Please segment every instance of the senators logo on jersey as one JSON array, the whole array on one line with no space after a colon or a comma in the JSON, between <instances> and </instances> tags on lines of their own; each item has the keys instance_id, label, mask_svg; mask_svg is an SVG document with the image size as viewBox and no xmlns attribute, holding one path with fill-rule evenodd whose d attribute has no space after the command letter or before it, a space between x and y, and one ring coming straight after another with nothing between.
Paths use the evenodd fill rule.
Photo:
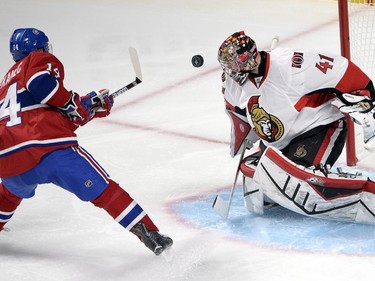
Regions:
<instances>
[{"instance_id":1,"label":"senators logo on jersey","mask_svg":"<svg viewBox=\"0 0 375 281\"><path fill-rule=\"evenodd\" d=\"M274 142L279 140L283 136L284 132L284 127L281 121L277 117L266 112L263 108L259 106L259 95L254 97L250 98L248 104L248 108L255 131L258 136L262 139L268 142Z\"/></svg>"},{"instance_id":2,"label":"senators logo on jersey","mask_svg":"<svg viewBox=\"0 0 375 281\"><path fill-rule=\"evenodd\" d=\"M292 59L292 67L297 68L301 68L303 61L304 63L303 53L299 52L294 52Z\"/></svg>"}]
</instances>

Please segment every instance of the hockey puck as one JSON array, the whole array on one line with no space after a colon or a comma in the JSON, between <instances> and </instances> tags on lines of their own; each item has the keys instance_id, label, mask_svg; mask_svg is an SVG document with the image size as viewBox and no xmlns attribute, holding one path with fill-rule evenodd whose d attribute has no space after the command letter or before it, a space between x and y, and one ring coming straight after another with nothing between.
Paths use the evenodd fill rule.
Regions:
<instances>
[{"instance_id":1,"label":"hockey puck","mask_svg":"<svg viewBox=\"0 0 375 281\"><path fill-rule=\"evenodd\" d=\"M196 67L201 67L203 65L204 61L203 57L200 55L195 55L193 56L191 61L193 66Z\"/></svg>"}]
</instances>

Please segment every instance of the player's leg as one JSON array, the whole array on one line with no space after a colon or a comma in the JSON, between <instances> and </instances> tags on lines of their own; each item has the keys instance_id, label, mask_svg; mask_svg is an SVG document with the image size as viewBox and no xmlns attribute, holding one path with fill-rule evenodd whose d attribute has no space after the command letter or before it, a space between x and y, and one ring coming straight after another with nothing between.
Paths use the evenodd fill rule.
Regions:
<instances>
[{"instance_id":1,"label":"player's leg","mask_svg":"<svg viewBox=\"0 0 375 281\"><path fill-rule=\"evenodd\" d=\"M22 200L23 199L15 195L6 188L3 183L0 183L0 231L3 229L5 224L10 220L14 213L16 209Z\"/></svg>"},{"instance_id":2,"label":"player's leg","mask_svg":"<svg viewBox=\"0 0 375 281\"><path fill-rule=\"evenodd\" d=\"M150 218L136 201L124 190L115 182L109 179L109 183L101 195L91 201L94 205L105 210L122 226L133 233L152 251L157 255L158 255L173 244L172 238L160 234L158 229Z\"/></svg>"},{"instance_id":3,"label":"player's leg","mask_svg":"<svg viewBox=\"0 0 375 281\"><path fill-rule=\"evenodd\" d=\"M4 224L8 222L14 213L16 209L20 203L24 198L30 198L35 195L35 190L37 186L38 181L33 179L36 177L33 169L22 174L11 177L6 178L2 178L2 183L0 183L0 231Z\"/></svg>"},{"instance_id":4,"label":"player's leg","mask_svg":"<svg viewBox=\"0 0 375 281\"><path fill-rule=\"evenodd\" d=\"M96 206L103 209L110 215L123 227L138 236L144 244L156 254L160 254L165 249L172 245L171 239L158 233L158 229L148 215L136 201L123 189L115 182L109 178L108 174L104 170L95 160L90 154L81 147L76 147L67 149L55 151L43 159L44 165L50 166L53 162L56 168L54 172L55 178L54 183L73 193L83 201L90 201Z\"/></svg>"}]
</instances>

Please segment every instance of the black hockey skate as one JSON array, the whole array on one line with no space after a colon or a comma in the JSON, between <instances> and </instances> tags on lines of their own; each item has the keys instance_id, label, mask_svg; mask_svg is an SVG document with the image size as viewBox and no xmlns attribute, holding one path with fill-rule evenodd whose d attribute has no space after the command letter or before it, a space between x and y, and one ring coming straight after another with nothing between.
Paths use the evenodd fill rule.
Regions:
<instances>
[{"instance_id":1,"label":"black hockey skate","mask_svg":"<svg viewBox=\"0 0 375 281\"><path fill-rule=\"evenodd\" d=\"M165 250L169 248L173 245L173 240L169 237L161 234L156 231L148 231L144 223L140 222L139 222L132 228L131 232L138 236L141 240L155 255L159 255Z\"/></svg>"}]
</instances>

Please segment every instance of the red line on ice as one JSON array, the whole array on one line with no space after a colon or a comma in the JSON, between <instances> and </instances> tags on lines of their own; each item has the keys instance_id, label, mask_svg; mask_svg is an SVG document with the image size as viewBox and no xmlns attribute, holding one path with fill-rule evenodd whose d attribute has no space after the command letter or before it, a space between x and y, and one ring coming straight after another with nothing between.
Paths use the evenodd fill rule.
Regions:
<instances>
[{"instance_id":1,"label":"red line on ice","mask_svg":"<svg viewBox=\"0 0 375 281\"><path fill-rule=\"evenodd\" d=\"M139 98L129 102L121 106L117 107L117 109L125 108L139 103L151 97L154 97L158 95L164 94L171 90L178 88L195 80L209 75L217 71L221 71L219 66L201 73L188 77L182 80L169 85L167 85L159 89L152 91L145 95ZM227 142L223 141L205 138L200 136L181 133L159 129L157 128L147 127L143 125L128 124L124 122L120 122L114 121L110 119L106 119L104 122L118 125L123 126L141 129L151 131L155 131L163 134L176 136L190 139L194 139L200 141L205 141L213 143L224 144L228 144ZM299 38L303 37L315 32L332 24L337 24L339 18L337 18L321 23L320 25L314 26L309 29L299 32L294 35L287 37L282 38L282 43L287 42ZM268 49L268 47L264 47L263 49Z\"/></svg>"}]
</instances>

